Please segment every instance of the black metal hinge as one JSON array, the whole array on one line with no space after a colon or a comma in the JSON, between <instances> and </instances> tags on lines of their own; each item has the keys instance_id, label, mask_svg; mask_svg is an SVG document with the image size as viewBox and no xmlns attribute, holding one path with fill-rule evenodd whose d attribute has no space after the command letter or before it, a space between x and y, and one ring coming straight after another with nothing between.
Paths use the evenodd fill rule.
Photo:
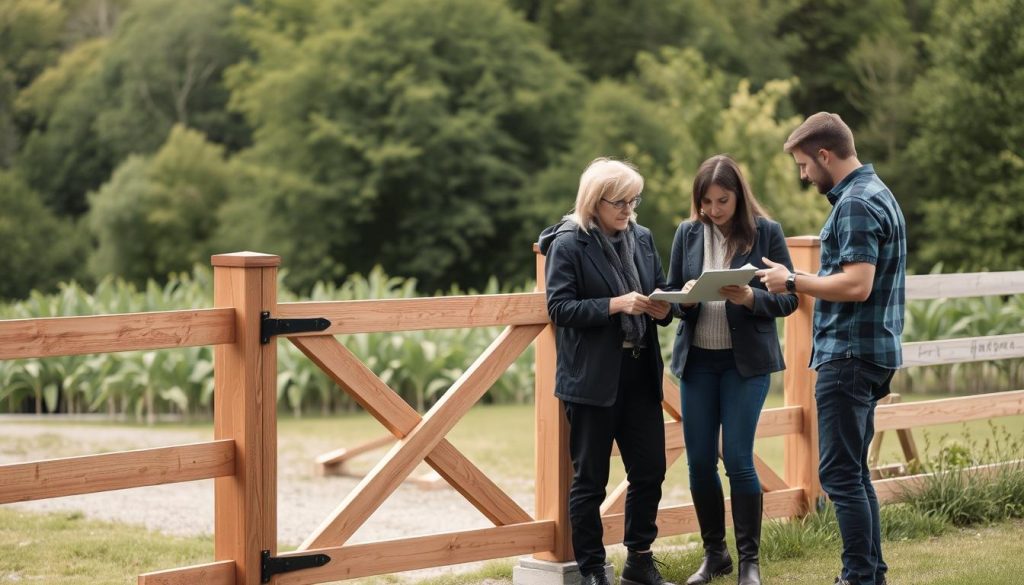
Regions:
<instances>
[{"instance_id":1,"label":"black metal hinge","mask_svg":"<svg viewBox=\"0 0 1024 585\"><path fill-rule=\"evenodd\" d=\"M263 550L261 556L261 583L269 583L273 575L283 573L318 567L325 565L332 560L330 557L324 554L317 554L301 556L272 557L269 550Z\"/></svg>"},{"instance_id":2,"label":"black metal hinge","mask_svg":"<svg viewBox=\"0 0 1024 585\"><path fill-rule=\"evenodd\" d=\"M277 319L271 318L269 312L261 312L260 340L263 345L269 343L271 337L285 333L294 333L323 331L330 327L331 322L324 318L282 319Z\"/></svg>"}]
</instances>

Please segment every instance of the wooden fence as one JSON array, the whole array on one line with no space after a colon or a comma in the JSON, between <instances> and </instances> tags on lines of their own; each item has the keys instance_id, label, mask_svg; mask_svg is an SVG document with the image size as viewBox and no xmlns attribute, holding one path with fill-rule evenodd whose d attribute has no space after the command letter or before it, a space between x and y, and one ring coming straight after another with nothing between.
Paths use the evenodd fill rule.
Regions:
<instances>
[{"instance_id":1,"label":"wooden fence","mask_svg":"<svg viewBox=\"0 0 1024 585\"><path fill-rule=\"evenodd\" d=\"M214 309L117 315L0 321L0 360L206 345L215 345L215 422L212 442L0 466L0 504L212 478L215 491L214 562L140 575L140 585L207 584L211 585L308 584L526 554L552 561L572 560L566 500L571 476L565 419L553 394L555 359L553 331L548 320L543 291L543 257L537 256L538 293L334 302L276 303L277 256L242 253L214 256ZM378 420L397 440L383 459L296 551L277 554L276 377L276 336L287 337ZM522 509L444 437L531 342L536 348L536 499L533 515ZM333 336L341 334L505 325L505 329L424 416L405 403ZM799 310L785 320L786 351L785 406L763 411L757 437L785 436L785 466L781 476L758 459L756 463L765 489L765 517L790 517L806 513L818 498L816 419L813 397L814 373L805 367L809 359L812 300L802 297ZM360 544L345 543L420 462L424 461L488 518L495 527ZM1024 390L877 407L876 427L878 431L1024 413ZM905 344L907 366L1024 357L1024 334ZM1024 293L1024 272L909 277L908 299ZM676 462L684 452L677 387L666 379L667 457ZM658 522L662 537L698 530L692 504L660 508ZM622 541L624 485L619 485L602 507L606 542ZM789 238L794 265L811 273L817 270L818 238ZM922 476L876 481L881 499L892 499Z\"/></svg>"}]
</instances>

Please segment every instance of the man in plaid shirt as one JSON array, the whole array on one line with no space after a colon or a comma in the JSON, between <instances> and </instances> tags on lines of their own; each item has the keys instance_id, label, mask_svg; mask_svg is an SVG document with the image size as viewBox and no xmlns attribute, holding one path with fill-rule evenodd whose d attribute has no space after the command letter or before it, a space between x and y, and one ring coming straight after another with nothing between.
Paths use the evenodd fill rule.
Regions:
<instances>
[{"instance_id":1,"label":"man in plaid shirt","mask_svg":"<svg viewBox=\"0 0 1024 585\"><path fill-rule=\"evenodd\" d=\"M885 585L887 566L881 557L879 508L867 461L868 449L874 433L874 416L877 400L889 393L889 382L902 361L900 337L903 329L905 297L906 224L897 200L869 165L862 165L857 157L852 132L837 114L822 112L812 115L792 133L783 148L795 158L802 179L812 182L834 207L821 232L821 266L817 275L789 271L786 267L764 258L767 268L758 273L770 292L794 291L816 297L811 367L817 370L816 396L819 437L819 477L823 488L834 504L843 541L842 572L835 582L844 585Z\"/></svg>"}]
</instances>

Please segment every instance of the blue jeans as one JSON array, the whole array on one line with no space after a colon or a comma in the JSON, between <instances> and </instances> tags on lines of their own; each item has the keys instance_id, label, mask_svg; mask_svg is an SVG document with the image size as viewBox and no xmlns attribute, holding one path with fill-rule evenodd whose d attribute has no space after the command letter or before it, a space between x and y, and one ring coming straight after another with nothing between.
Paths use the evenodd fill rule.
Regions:
<instances>
[{"instance_id":1,"label":"blue jeans","mask_svg":"<svg viewBox=\"0 0 1024 585\"><path fill-rule=\"evenodd\" d=\"M873 585L882 580L887 570L881 551L881 529L878 500L872 484L867 460L870 443L874 434L874 414L878 399L886 394L894 371L856 358L829 361L819 366L816 387L819 441L819 476L822 487L834 504L843 543L842 558L843 566L842 577L854 585Z\"/></svg>"},{"instance_id":2,"label":"blue jeans","mask_svg":"<svg viewBox=\"0 0 1024 585\"><path fill-rule=\"evenodd\" d=\"M722 457L733 494L758 494L763 491L753 462L754 438L760 413L765 401L770 381L770 375L744 377L737 372L733 350L709 350L695 347L690 348L680 385L683 429L689 471L690 489L701 492L721 491L721 486L718 474L719 431L722 437Z\"/></svg>"}]
</instances>

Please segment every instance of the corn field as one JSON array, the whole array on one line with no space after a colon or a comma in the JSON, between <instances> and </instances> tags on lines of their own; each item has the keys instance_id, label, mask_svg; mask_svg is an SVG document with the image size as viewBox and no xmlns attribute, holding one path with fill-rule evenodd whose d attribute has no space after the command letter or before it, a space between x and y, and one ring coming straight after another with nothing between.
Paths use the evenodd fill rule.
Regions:
<instances>
[{"instance_id":1,"label":"corn field","mask_svg":"<svg viewBox=\"0 0 1024 585\"><path fill-rule=\"evenodd\" d=\"M212 347L189 348L36 359L0 361L0 413L96 413L153 424L160 416L170 415L185 420L211 417L213 404ZM344 335L340 340L381 378L420 413L428 409L499 333L500 328L481 328ZM142 289L115 277L104 279L90 292L73 282L61 285L55 294L33 293L28 299L0 306L0 320L204 308L212 306L212 271L199 265L191 273L173 274L164 286L151 281ZM1024 331L1024 296L910 301L907 307L904 341L916 341L1013 333ZM965 394L1019 389L1024 372L1024 360L1006 360L907 369L894 379L894 392ZM278 407L298 418L306 414L328 414L355 410L359 407L289 342L279 344ZM420 297L415 280L390 277L378 268L365 276L355 274L340 285L318 283L305 300L324 301ZM495 403L529 403L533 392L533 352L532 347L513 364L483 399ZM514 291L501 288L493 278L483 291L453 289L444 294L489 294ZM663 351L670 352L675 326L661 329ZM299 300L279 283L281 302Z\"/></svg>"}]
</instances>

